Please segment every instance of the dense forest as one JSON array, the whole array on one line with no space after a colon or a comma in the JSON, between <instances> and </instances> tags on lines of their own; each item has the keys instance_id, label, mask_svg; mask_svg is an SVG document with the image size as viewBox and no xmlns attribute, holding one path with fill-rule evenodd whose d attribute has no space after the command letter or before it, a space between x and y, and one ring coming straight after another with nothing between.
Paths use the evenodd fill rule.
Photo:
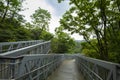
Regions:
<instances>
[{"instance_id":1,"label":"dense forest","mask_svg":"<svg viewBox=\"0 0 120 80\"><path fill-rule=\"evenodd\" d=\"M86 41L81 44L82 46L82 53L88 56L104 60L116 62L120 63L120 27L120 0L70 0L70 2L71 8L64 14L62 19L60 20L61 26L63 26L65 30L67 30L71 32L71 34L76 33L77 33L83 36L85 40ZM58 0L61 1L65 1L63 0Z\"/></svg>"},{"instance_id":2,"label":"dense forest","mask_svg":"<svg viewBox=\"0 0 120 80\"><path fill-rule=\"evenodd\" d=\"M51 17L50 13L46 10L39 8L38 11L37 9L33 15L31 15L32 22L30 23L29 23L24 20L24 16L18 13L23 10L22 6L23 0L1 0L0 3L0 42L14 41L29 40L36 40L40 39L49 40L54 36L51 33L47 32L47 31L49 27L48 28L49 21Z\"/></svg>"},{"instance_id":3,"label":"dense forest","mask_svg":"<svg viewBox=\"0 0 120 80\"><path fill-rule=\"evenodd\" d=\"M120 0L70 0L70 2L71 8L64 14L60 20L60 25L59 27L55 29L55 34L50 33L49 30L49 25L51 17L51 15L48 11L41 8L38 8L31 16L32 21L31 22L27 22L24 18L25 17L19 13L24 10L22 4L25 0L0 0L0 42L22 41L31 40L51 40L52 45L52 52L55 53L81 53L87 56L104 60L120 63L120 13ZM85 41L80 42L76 42L73 38L71 38L70 34L66 33L66 31L68 31L72 34L77 33L81 36L83 36ZM63 0L58 0L58 2L61 2L65 0Z\"/></svg>"},{"instance_id":4,"label":"dense forest","mask_svg":"<svg viewBox=\"0 0 120 80\"><path fill-rule=\"evenodd\" d=\"M46 10L39 8L30 16L32 20L31 22L27 22L24 18L24 16L19 13L24 10L22 4L24 0L0 0L0 42L12 42L19 41L36 40L44 40L46 41L51 40L52 42L52 52L55 53L72 53L72 48L74 48L75 44L74 39L71 38L68 33L62 32L63 30L59 28L57 30L56 28L55 34L50 33L49 30L49 25L51 17L51 13Z\"/></svg>"}]
</instances>

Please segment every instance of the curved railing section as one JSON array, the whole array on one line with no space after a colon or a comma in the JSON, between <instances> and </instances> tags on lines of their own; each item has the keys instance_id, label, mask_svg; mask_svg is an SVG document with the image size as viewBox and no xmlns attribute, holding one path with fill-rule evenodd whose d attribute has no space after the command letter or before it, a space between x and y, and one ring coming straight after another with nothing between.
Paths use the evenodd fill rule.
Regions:
<instances>
[{"instance_id":1,"label":"curved railing section","mask_svg":"<svg viewBox=\"0 0 120 80\"><path fill-rule=\"evenodd\" d=\"M0 63L0 79L4 79L3 80L7 79L22 80L46 80L47 77L59 66L63 59L63 57L62 59L63 55L58 55L42 54L38 54L34 55L35 54L31 55L23 55L25 56L15 58L11 57L0 57L0 61L1 59L2 63Z\"/></svg>"},{"instance_id":2,"label":"curved railing section","mask_svg":"<svg viewBox=\"0 0 120 80\"><path fill-rule=\"evenodd\" d=\"M50 41L45 41L47 42L37 43L37 44L26 47L15 50L7 52L0 54L0 56L13 56L11 57L16 56L18 56L26 54L47 54L50 50Z\"/></svg>"},{"instance_id":3,"label":"curved railing section","mask_svg":"<svg viewBox=\"0 0 120 80\"><path fill-rule=\"evenodd\" d=\"M22 48L32 45L37 44L43 42L43 40L33 40L31 41L25 41L11 42L4 42L0 43L0 53L4 53L10 51Z\"/></svg>"},{"instance_id":4,"label":"curved railing section","mask_svg":"<svg viewBox=\"0 0 120 80\"><path fill-rule=\"evenodd\" d=\"M113 63L105 61L100 60L87 57L86 57L82 55L75 55L76 63L79 69L82 73L84 76L85 80L120 80L120 65L118 64Z\"/></svg>"}]
</instances>

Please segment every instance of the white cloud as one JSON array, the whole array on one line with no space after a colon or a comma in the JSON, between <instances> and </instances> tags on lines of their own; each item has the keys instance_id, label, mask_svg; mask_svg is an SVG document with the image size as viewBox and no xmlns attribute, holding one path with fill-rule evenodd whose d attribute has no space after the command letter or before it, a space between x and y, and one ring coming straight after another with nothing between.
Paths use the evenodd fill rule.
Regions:
<instances>
[{"instance_id":1,"label":"white cloud","mask_svg":"<svg viewBox=\"0 0 120 80\"><path fill-rule=\"evenodd\" d=\"M26 0L23 4L23 8L29 8L27 9L26 10L21 12L21 14L25 15L25 19L30 22L31 20L30 15L32 15L35 11L37 9L40 7L43 9L47 10L52 14L54 14L55 11L53 7L45 2L45 0Z\"/></svg>"},{"instance_id":2,"label":"white cloud","mask_svg":"<svg viewBox=\"0 0 120 80\"><path fill-rule=\"evenodd\" d=\"M26 0L23 4L24 8L28 8L28 9L20 13L24 15L25 15L25 19L29 22L31 21L30 15L31 15L35 12L36 8L37 10L39 6L41 8L47 10L51 13L51 19L49 27L50 26L49 28L51 33L54 33L55 28L59 26L59 20L60 18L54 14L56 14L55 10L56 11L54 7L55 6L53 6L46 2L46 0Z\"/></svg>"},{"instance_id":3,"label":"white cloud","mask_svg":"<svg viewBox=\"0 0 120 80\"><path fill-rule=\"evenodd\" d=\"M83 37L78 34L74 34L70 36L76 40L83 40Z\"/></svg>"},{"instance_id":4,"label":"white cloud","mask_svg":"<svg viewBox=\"0 0 120 80\"><path fill-rule=\"evenodd\" d=\"M60 18L56 16L52 16L52 19L51 19L49 27L50 31L50 32L54 34L56 32L54 31L56 27L59 27L60 23L59 25L59 20Z\"/></svg>"},{"instance_id":5,"label":"white cloud","mask_svg":"<svg viewBox=\"0 0 120 80\"><path fill-rule=\"evenodd\" d=\"M26 0L23 4L23 8L29 8L27 10L20 12L22 13L19 13L24 15L26 20L29 22L31 21L30 15L32 15L35 11L37 9L40 7L43 9L48 10L51 14L51 18L52 16L49 27L49 31L54 34L55 32L54 31L57 26L58 28L60 24L59 23L60 17L61 19L62 13L63 15L65 11L69 8L68 3L69 2L66 2L60 5L54 4L53 6L54 1L53 3L47 0ZM80 40L83 39L83 38L76 34L72 35L72 38L73 36L76 40Z\"/></svg>"}]
</instances>

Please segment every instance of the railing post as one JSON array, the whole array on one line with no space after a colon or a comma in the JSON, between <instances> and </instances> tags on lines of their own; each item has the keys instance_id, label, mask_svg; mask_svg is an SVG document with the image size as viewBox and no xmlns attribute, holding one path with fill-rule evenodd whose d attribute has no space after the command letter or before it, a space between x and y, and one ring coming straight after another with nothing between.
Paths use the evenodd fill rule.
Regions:
<instances>
[{"instance_id":1,"label":"railing post","mask_svg":"<svg viewBox=\"0 0 120 80\"><path fill-rule=\"evenodd\" d=\"M10 65L11 69L11 78L14 79L15 77L15 60L11 60L10 64L11 62L12 64Z\"/></svg>"},{"instance_id":2,"label":"railing post","mask_svg":"<svg viewBox=\"0 0 120 80\"><path fill-rule=\"evenodd\" d=\"M0 53L2 53L2 45L0 45Z\"/></svg>"},{"instance_id":3,"label":"railing post","mask_svg":"<svg viewBox=\"0 0 120 80\"><path fill-rule=\"evenodd\" d=\"M119 80L120 80L120 65L116 65L115 68L115 70L113 72L114 79Z\"/></svg>"}]
</instances>

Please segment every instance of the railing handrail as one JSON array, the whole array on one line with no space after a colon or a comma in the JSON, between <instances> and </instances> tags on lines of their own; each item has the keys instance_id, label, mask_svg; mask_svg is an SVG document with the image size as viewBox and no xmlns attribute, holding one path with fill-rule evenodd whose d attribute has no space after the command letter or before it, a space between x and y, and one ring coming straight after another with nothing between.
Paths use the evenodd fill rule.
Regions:
<instances>
[{"instance_id":1,"label":"railing handrail","mask_svg":"<svg viewBox=\"0 0 120 80\"><path fill-rule=\"evenodd\" d=\"M83 55L77 54L79 55L75 55L76 59L77 62L76 62L78 66L84 75L84 76L88 78L85 80L94 80L92 79L99 80L120 80L120 64L110 62L101 60L88 57L87 57ZM104 73L104 74L101 74L101 72ZM105 74L106 72L108 74Z\"/></svg>"},{"instance_id":2,"label":"railing handrail","mask_svg":"<svg viewBox=\"0 0 120 80\"><path fill-rule=\"evenodd\" d=\"M47 79L47 78L60 64L63 59L62 58L63 55L62 54L58 55L50 54L34 54L30 55L26 55L20 56L19 55L18 60L17 59L16 61L17 57L13 57L3 56L0 57L2 62L0 65L0 73L1 71L0 78L3 79L13 79L17 80L30 79L31 77L31 80L36 79ZM34 73L38 73L36 75L32 74ZM11 60L11 59L15 59L16 60Z\"/></svg>"},{"instance_id":3,"label":"railing handrail","mask_svg":"<svg viewBox=\"0 0 120 80\"><path fill-rule=\"evenodd\" d=\"M30 41L24 41L10 42L4 42L0 43L0 53L4 53L10 51L18 49L29 46L39 43L43 42L43 40L32 40Z\"/></svg>"},{"instance_id":4,"label":"railing handrail","mask_svg":"<svg viewBox=\"0 0 120 80\"><path fill-rule=\"evenodd\" d=\"M40 41L40 42L44 40L29 40L31 41L23 41L11 42L0 42L0 45L8 45L13 44L24 43L35 42L39 42Z\"/></svg>"},{"instance_id":5,"label":"railing handrail","mask_svg":"<svg viewBox=\"0 0 120 80\"><path fill-rule=\"evenodd\" d=\"M114 66L112 65L120 66L120 64L107 61L102 60L89 57L79 54L77 56L88 61L99 65L103 67L108 66L105 68L109 68L109 66ZM75 54L75 56L76 56L76 55Z\"/></svg>"},{"instance_id":6,"label":"railing handrail","mask_svg":"<svg viewBox=\"0 0 120 80\"><path fill-rule=\"evenodd\" d=\"M50 41L45 41L47 42L44 42L33 45L26 47L15 50L4 53L0 54L0 56L17 56L22 55L22 53L29 51L36 48L36 47L40 47L38 46L43 45L47 43L50 43Z\"/></svg>"},{"instance_id":7,"label":"railing handrail","mask_svg":"<svg viewBox=\"0 0 120 80\"><path fill-rule=\"evenodd\" d=\"M21 59L25 56L18 56L14 57L4 56L0 56L0 59L7 59L12 60Z\"/></svg>"},{"instance_id":8,"label":"railing handrail","mask_svg":"<svg viewBox=\"0 0 120 80\"><path fill-rule=\"evenodd\" d=\"M23 55L23 56L18 56L17 57L15 56L15 57L12 57L12 56L0 56L0 59L3 59L3 62L6 60L8 60L10 62L5 64L9 64L11 66L11 69L13 69L14 72L14 65L16 65L20 67L20 70L18 70L18 72L20 71L20 74L18 73L18 77L16 77L16 79L21 80L24 77L29 75L30 76L32 73L38 71L38 74L40 69L42 69L42 67L44 67L46 71L46 68L45 67L48 67L48 70L49 70L49 68L52 68L50 66L47 66L51 64L54 65L54 63L57 64L57 61L60 61L61 60L61 61L65 59L69 59L69 58L74 59L75 57L76 61L78 61L77 64L79 68L83 69L84 72L88 73L86 74L85 76L92 76L92 78L89 79L86 79L86 80L93 80L94 79L94 80L119 80L120 79L120 74L119 71L120 71L120 64L117 64L117 63L112 63L112 62L103 61L104 60L94 59L94 58L87 57L83 55L80 55L80 54L75 54L75 55L74 54L31 54L31 55ZM108 74L106 74L106 78L104 78L99 75L99 71L98 72L96 72L96 69L100 70L98 68L101 67L101 69L107 69L109 72L107 72ZM37 67L33 70L32 71L28 71L24 73L25 67L29 69L28 67L30 67L30 66L34 66L34 64L36 64L36 66L38 65L39 66L40 64L42 64L43 66ZM44 42L44 43L39 43L40 44L34 45L34 46L30 46L28 48L22 49L23 51L28 49L34 48L40 45L43 45L44 43L49 43L50 41ZM18 63L13 64L9 60L16 60L17 61L19 60L19 62ZM52 60L55 60L55 61L51 62ZM35 63L33 63L32 61L35 61ZM17 69L16 70L18 69L18 67L16 67ZM3 65L6 65L3 63ZM36 60L38 60L37 62ZM41 63L39 63L41 61ZM37 63L39 63L39 65ZM92 65L91 63L93 63ZM21 66L19 66L20 64ZM33 68L31 67L31 69ZM89 75L86 75L89 74ZM55 57L55 56L57 56ZM6 59L4 60L4 59ZM17 60L17 59L19 59ZM82 61L82 60L84 60ZM13 62L14 63L14 61ZM85 61L85 63L84 62ZM27 62L29 62L27 63ZM88 62L86 63L86 62ZM46 64L46 63L48 63ZM28 65L29 64L29 66ZM85 65L85 64L87 64ZM98 66L100 66L98 67ZM85 69L87 69L85 70ZM15 73L14 74L15 75ZM16 53L16 52L15 52ZM48 60L47 60L48 59ZM83 63L82 63L83 62ZM44 64L45 64L45 65ZM90 65L89 64L90 64ZM13 68L12 67L13 67ZM43 71L44 72L44 71ZM48 71L49 72L49 71ZM104 72L104 71L103 71ZM103 75L104 75L104 74ZM106 79L107 78L107 79Z\"/></svg>"}]
</instances>

